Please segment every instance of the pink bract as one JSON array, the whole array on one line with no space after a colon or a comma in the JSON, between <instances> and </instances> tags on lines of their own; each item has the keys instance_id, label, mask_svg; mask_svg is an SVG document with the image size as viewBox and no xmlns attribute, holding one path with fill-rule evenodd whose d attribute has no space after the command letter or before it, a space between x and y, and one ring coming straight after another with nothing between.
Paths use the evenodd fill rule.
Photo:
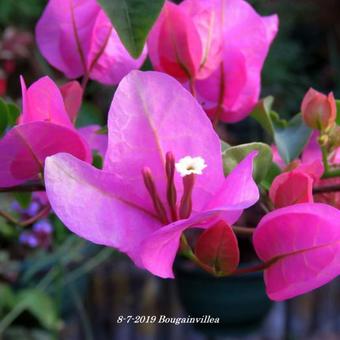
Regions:
<instances>
[{"instance_id":1,"label":"pink bract","mask_svg":"<svg viewBox=\"0 0 340 340\"><path fill-rule=\"evenodd\" d=\"M197 0L186 0L178 6L167 1L160 17L150 33L148 41L149 55L155 69L168 73L184 82L189 79L196 80L197 94L200 101L209 115L214 118L218 109L219 119L226 122L236 122L246 117L251 111L258 100L260 92L260 76L263 64L271 44L278 30L278 16L260 17L248 3L242 0L215 0L211 1Z\"/></svg>"},{"instance_id":2,"label":"pink bract","mask_svg":"<svg viewBox=\"0 0 340 340\"><path fill-rule=\"evenodd\" d=\"M47 77L43 77L33 84L27 90L23 78L21 79L23 102L23 107L21 115L19 118L19 124L10 130L0 141L0 160L1 166L0 187L7 187L17 185L31 179L37 179L38 174L43 171L44 163L46 157L59 152L69 152L81 160L91 161L91 153L86 143L74 128L66 111L62 96L58 88L51 79Z\"/></svg>"},{"instance_id":3,"label":"pink bract","mask_svg":"<svg viewBox=\"0 0 340 340\"><path fill-rule=\"evenodd\" d=\"M45 9L36 27L36 35L37 43L42 54L47 59L49 63L64 73L67 78L77 78L87 74L90 78L105 84L117 84L128 72L141 66L146 56L146 48L138 59L132 58L122 44L109 19L100 7L95 0L49 0L48 4Z\"/></svg>"},{"instance_id":4,"label":"pink bract","mask_svg":"<svg viewBox=\"0 0 340 340\"><path fill-rule=\"evenodd\" d=\"M277 301L285 300L310 291L323 285L340 275L340 230L339 226L340 216L339 210L324 204L303 203L276 210L266 215L260 222L255 231L253 238L254 246L258 256L265 262L274 261L265 271L264 276L267 294L270 298Z\"/></svg>"},{"instance_id":5,"label":"pink bract","mask_svg":"<svg viewBox=\"0 0 340 340\"><path fill-rule=\"evenodd\" d=\"M298 203L313 202L313 181L312 177L305 173L298 170L294 170L290 172L285 172L277 176L274 180L270 188L269 195L273 203L275 208L281 208L286 206L293 205Z\"/></svg>"},{"instance_id":6,"label":"pink bract","mask_svg":"<svg viewBox=\"0 0 340 340\"><path fill-rule=\"evenodd\" d=\"M255 203L259 197L258 189L252 177L253 162L256 152L248 155L225 180L223 173L220 141L204 111L191 95L177 81L162 73L134 71L124 78L118 87L111 105L108 122L109 142L105 159L104 170L98 170L68 154L61 154L50 157L46 160L45 175L46 191L54 211L69 229L80 236L93 242L116 248L128 254L136 264L161 277L173 277L172 266L178 247L181 234L185 229L193 227L207 228L218 220L224 220L230 224L234 223L239 217L244 209ZM169 212L166 214L170 221L163 224L155 211L150 197L143 181L142 170L148 167L164 207L167 207L165 161L167 152L171 152L177 161L185 156L202 157L207 165L202 175L197 175L193 191L191 216L171 222ZM176 172L174 180L179 200L182 193L182 177Z\"/></svg>"}]
</instances>

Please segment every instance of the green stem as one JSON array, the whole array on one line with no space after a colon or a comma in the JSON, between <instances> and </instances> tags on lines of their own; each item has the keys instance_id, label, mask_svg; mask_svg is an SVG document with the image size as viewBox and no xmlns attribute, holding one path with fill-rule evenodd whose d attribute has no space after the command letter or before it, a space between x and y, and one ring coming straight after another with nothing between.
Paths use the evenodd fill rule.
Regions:
<instances>
[{"instance_id":1,"label":"green stem","mask_svg":"<svg viewBox=\"0 0 340 340\"><path fill-rule=\"evenodd\" d=\"M325 173L328 173L329 171L330 165L329 167L328 158L328 152L326 147L321 145L322 159L325 171Z\"/></svg>"},{"instance_id":2,"label":"green stem","mask_svg":"<svg viewBox=\"0 0 340 340\"><path fill-rule=\"evenodd\" d=\"M329 169L326 171L324 173L322 177L324 179L329 178L340 177L340 170L339 168L337 169Z\"/></svg>"}]
</instances>

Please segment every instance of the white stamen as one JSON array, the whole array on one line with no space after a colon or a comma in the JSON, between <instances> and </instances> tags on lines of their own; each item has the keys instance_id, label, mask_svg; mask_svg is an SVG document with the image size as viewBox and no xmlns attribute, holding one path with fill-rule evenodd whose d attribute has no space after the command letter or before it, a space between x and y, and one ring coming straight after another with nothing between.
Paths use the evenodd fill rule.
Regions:
<instances>
[{"instance_id":1,"label":"white stamen","mask_svg":"<svg viewBox=\"0 0 340 340\"><path fill-rule=\"evenodd\" d=\"M205 160L201 157L195 157L187 156L181 159L175 164L176 170L181 176L182 177L192 174L200 175L202 174L202 170L207 167L207 164L205 164Z\"/></svg>"}]
</instances>

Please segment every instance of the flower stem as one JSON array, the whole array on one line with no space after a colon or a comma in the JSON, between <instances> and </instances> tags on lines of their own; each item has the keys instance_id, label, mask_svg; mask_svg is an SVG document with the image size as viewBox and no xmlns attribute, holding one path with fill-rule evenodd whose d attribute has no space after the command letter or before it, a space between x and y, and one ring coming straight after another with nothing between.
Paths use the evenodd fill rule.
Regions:
<instances>
[{"instance_id":1,"label":"flower stem","mask_svg":"<svg viewBox=\"0 0 340 340\"><path fill-rule=\"evenodd\" d=\"M324 173L322 177L324 179L329 178L340 177L340 170L339 168L337 169L329 169L326 171Z\"/></svg>"},{"instance_id":2,"label":"flower stem","mask_svg":"<svg viewBox=\"0 0 340 340\"><path fill-rule=\"evenodd\" d=\"M235 234L240 236L244 236L251 237L253 234L255 230L255 228L252 228L240 226L232 226L232 228Z\"/></svg>"},{"instance_id":3,"label":"flower stem","mask_svg":"<svg viewBox=\"0 0 340 340\"><path fill-rule=\"evenodd\" d=\"M0 216L4 218L11 223L18 225L22 227L25 227L32 224L38 220L44 217L49 213L50 209L50 205L49 204L44 207L35 215L23 221L20 221L16 219L9 214L5 212L0 210Z\"/></svg>"},{"instance_id":4,"label":"flower stem","mask_svg":"<svg viewBox=\"0 0 340 340\"><path fill-rule=\"evenodd\" d=\"M30 192L41 191L45 191L45 187L44 184L39 181L34 182L26 183L21 185L10 187L0 188L0 193L3 192Z\"/></svg>"},{"instance_id":5,"label":"flower stem","mask_svg":"<svg viewBox=\"0 0 340 340\"><path fill-rule=\"evenodd\" d=\"M335 184L337 185L333 185L317 187L313 188L313 192L314 194L319 193L325 193L336 192L340 191L340 184Z\"/></svg>"}]
</instances>

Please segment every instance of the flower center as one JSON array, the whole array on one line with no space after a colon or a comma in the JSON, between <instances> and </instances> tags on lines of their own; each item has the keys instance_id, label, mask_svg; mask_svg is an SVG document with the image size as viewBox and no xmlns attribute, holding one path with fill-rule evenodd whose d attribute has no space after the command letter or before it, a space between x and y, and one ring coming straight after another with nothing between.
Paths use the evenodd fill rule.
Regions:
<instances>
[{"instance_id":1,"label":"flower center","mask_svg":"<svg viewBox=\"0 0 340 340\"><path fill-rule=\"evenodd\" d=\"M167 224L171 221L173 222L182 219L186 219L191 215L192 209L192 194L195 182L195 176L204 173L202 172L207 166L203 157L195 157L187 156L179 160L176 164L174 156L170 151L166 155L166 162L165 167L167 182L166 195L167 203L169 210L169 217L165 207L157 191L155 183L150 169L147 167L143 169L142 173L145 186L152 200L155 211L162 223ZM175 170L178 172L183 179L183 192L179 206L177 204L177 192L174 180Z\"/></svg>"},{"instance_id":2,"label":"flower center","mask_svg":"<svg viewBox=\"0 0 340 340\"><path fill-rule=\"evenodd\" d=\"M195 157L187 156L181 159L175 164L176 168L176 170L181 176L182 177L193 174L200 175L202 174L202 170L206 168L208 166L205 164L205 160L201 157Z\"/></svg>"}]
</instances>

